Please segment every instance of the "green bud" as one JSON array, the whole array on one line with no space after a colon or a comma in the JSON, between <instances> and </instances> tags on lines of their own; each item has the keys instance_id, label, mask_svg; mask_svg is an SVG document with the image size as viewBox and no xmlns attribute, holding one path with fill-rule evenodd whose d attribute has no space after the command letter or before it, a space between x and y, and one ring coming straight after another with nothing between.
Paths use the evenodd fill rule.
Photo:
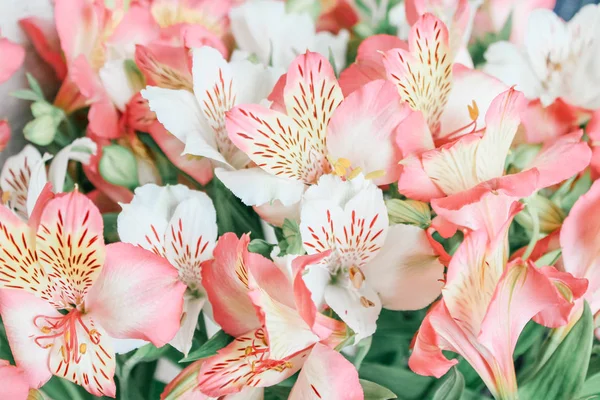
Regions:
<instances>
[{"instance_id":1,"label":"green bud","mask_svg":"<svg viewBox=\"0 0 600 400\"><path fill-rule=\"evenodd\" d=\"M390 224L407 224L419 226L424 229L430 226L431 222L431 212L428 204L426 203L414 200L409 200L391 199L386 201L386 205L390 222Z\"/></svg>"},{"instance_id":2,"label":"green bud","mask_svg":"<svg viewBox=\"0 0 600 400\"><path fill-rule=\"evenodd\" d=\"M37 101L31 104L31 111L34 117L37 118L41 117L45 115L51 115L53 112L54 107L50 104L44 101Z\"/></svg>"},{"instance_id":3,"label":"green bud","mask_svg":"<svg viewBox=\"0 0 600 400\"><path fill-rule=\"evenodd\" d=\"M102 147L102 155L99 164L99 170L102 177L108 182L112 184L132 189L138 186L138 168L137 161L132 151L122 146L114 144Z\"/></svg>"},{"instance_id":4,"label":"green bud","mask_svg":"<svg viewBox=\"0 0 600 400\"><path fill-rule=\"evenodd\" d=\"M532 216L529 209L533 208L539 220L539 228L541 233L547 234L559 228L562 224L566 216L562 209L553 202L545 197L536 194L525 200L527 207L515 217L516 221L522 226L528 230L533 230L533 225Z\"/></svg>"},{"instance_id":5,"label":"green bud","mask_svg":"<svg viewBox=\"0 0 600 400\"><path fill-rule=\"evenodd\" d=\"M512 149L508 157L508 163L511 167L510 171L514 172L522 170L529 166L532 162L535 157L539 152L542 146L539 145L523 144L513 149Z\"/></svg>"},{"instance_id":6,"label":"green bud","mask_svg":"<svg viewBox=\"0 0 600 400\"><path fill-rule=\"evenodd\" d=\"M41 146L46 146L53 142L56 135L59 122L58 123L52 115L43 115L31 121L24 127L23 132L26 139L35 144Z\"/></svg>"}]
</instances>

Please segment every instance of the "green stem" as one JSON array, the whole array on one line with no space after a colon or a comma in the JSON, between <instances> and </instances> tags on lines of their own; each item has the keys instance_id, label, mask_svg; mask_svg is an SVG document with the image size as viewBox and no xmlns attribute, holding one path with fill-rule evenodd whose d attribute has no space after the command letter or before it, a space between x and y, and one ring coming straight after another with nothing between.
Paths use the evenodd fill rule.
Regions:
<instances>
[{"instance_id":1,"label":"green stem","mask_svg":"<svg viewBox=\"0 0 600 400\"><path fill-rule=\"evenodd\" d=\"M525 261L529 258L534 249L536 244L540 237L540 229L539 218L535 207L528 205L528 211L532 219L533 229L532 236L528 245L522 257Z\"/></svg>"}]
</instances>

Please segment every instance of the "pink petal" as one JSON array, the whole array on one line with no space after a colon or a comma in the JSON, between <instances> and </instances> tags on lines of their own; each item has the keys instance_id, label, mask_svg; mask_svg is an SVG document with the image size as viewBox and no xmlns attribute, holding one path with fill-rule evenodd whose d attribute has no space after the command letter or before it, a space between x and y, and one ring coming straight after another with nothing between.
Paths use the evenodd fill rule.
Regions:
<instances>
[{"instance_id":1,"label":"pink petal","mask_svg":"<svg viewBox=\"0 0 600 400\"><path fill-rule=\"evenodd\" d=\"M576 108L569 105L560 99L558 99L548 107L543 107L539 100L530 101L521 114L522 123L525 129L527 143L542 143L551 140L576 129L578 125L579 114Z\"/></svg>"},{"instance_id":2,"label":"pink petal","mask_svg":"<svg viewBox=\"0 0 600 400\"><path fill-rule=\"evenodd\" d=\"M58 286L60 298L52 300L60 302L65 309L68 304L80 304L88 291L99 275L105 260L105 249L103 235L103 222L99 211L85 195L75 191L48 201L42 213L40 223L37 230L35 251L41 266L53 276L52 282Z\"/></svg>"},{"instance_id":3,"label":"pink petal","mask_svg":"<svg viewBox=\"0 0 600 400\"><path fill-rule=\"evenodd\" d=\"M345 98L334 112L329 124L326 141L328 150L333 159L344 158L350 161L353 168L361 168L365 174L376 171L384 171L385 175L373 181L378 185L387 184L397 181L401 168L398 164L401 157L400 149L396 147L395 133L399 123L411 112L409 107L402 102L393 84L384 80L378 80L367 84Z\"/></svg>"},{"instance_id":4,"label":"pink petal","mask_svg":"<svg viewBox=\"0 0 600 400\"><path fill-rule=\"evenodd\" d=\"M31 17L19 20L19 24L31 41L38 55L48 64L53 68L57 78L61 81L65 79L67 74L67 67L63 58L57 31L53 22L34 17Z\"/></svg>"},{"instance_id":5,"label":"pink petal","mask_svg":"<svg viewBox=\"0 0 600 400\"><path fill-rule=\"evenodd\" d=\"M46 301L42 300L35 296L22 290L2 289L0 293L0 310L2 317L11 351L18 367L22 369L28 382L29 387L38 388L45 384L52 376L48 363L50 349L45 349L35 343L34 338L45 335L34 323L34 318L40 315L54 317L61 317L60 313Z\"/></svg>"},{"instance_id":6,"label":"pink petal","mask_svg":"<svg viewBox=\"0 0 600 400\"><path fill-rule=\"evenodd\" d=\"M600 181L596 181L587 193L579 198L564 222L560 234L560 241L565 270L578 278L587 278L589 282L588 291L584 297L590 304L594 304L592 311L593 315L600 310L600 255L597 250L597 240L600 234L600 216L597 211L600 206Z\"/></svg>"},{"instance_id":7,"label":"pink petal","mask_svg":"<svg viewBox=\"0 0 600 400\"><path fill-rule=\"evenodd\" d=\"M307 358L295 384L289 396L290 400L320 399L343 400L360 400L364 399L363 391L358 378L358 373L352 364L338 352L327 347L321 344L316 344Z\"/></svg>"},{"instance_id":8,"label":"pink petal","mask_svg":"<svg viewBox=\"0 0 600 400\"><path fill-rule=\"evenodd\" d=\"M149 7L134 3L128 9L107 41L110 45L120 47L132 47L136 44L147 44L158 38L160 31L160 27L155 21Z\"/></svg>"},{"instance_id":9,"label":"pink petal","mask_svg":"<svg viewBox=\"0 0 600 400\"><path fill-rule=\"evenodd\" d=\"M270 354L263 329L255 329L238 337L229 345L218 351L216 355L205 360L202 365L199 376L199 388L201 392L213 397L217 397L240 392L245 386L264 387L275 385L292 375L300 369L309 353L310 349L305 350L285 360L274 360L270 358Z\"/></svg>"},{"instance_id":10,"label":"pink petal","mask_svg":"<svg viewBox=\"0 0 600 400\"><path fill-rule=\"evenodd\" d=\"M432 14L428 13L419 18L411 30L409 37L409 44L410 52L400 49L394 49L386 52L383 61L388 79L395 83L402 99L408 102L412 109L422 112L434 137L438 135L440 128L440 116L447 102L452 86L452 63L448 40L448 31L445 25Z\"/></svg>"},{"instance_id":11,"label":"pink petal","mask_svg":"<svg viewBox=\"0 0 600 400\"><path fill-rule=\"evenodd\" d=\"M552 141L547 142L529 166L529 168L536 168L539 172L538 187L539 189L551 186L559 183L577 174L585 169L591 161L592 153L587 143L581 140L583 133L582 129L569 134L563 135ZM565 164L563 160L570 160Z\"/></svg>"},{"instance_id":12,"label":"pink petal","mask_svg":"<svg viewBox=\"0 0 600 400\"><path fill-rule=\"evenodd\" d=\"M443 197L445 194L429 177L425 171L421 159L415 156L411 156L402 160L402 171L398 183L398 191L410 199L418 200L427 202L436 198Z\"/></svg>"},{"instance_id":13,"label":"pink petal","mask_svg":"<svg viewBox=\"0 0 600 400\"><path fill-rule=\"evenodd\" d=\"M586 292L588 288L588 283L587 279L579 279L566 272L562 272L553 267L546 266L538 269L555 287L556 293L561 302L558 306L543 310L534 317L535 321L540 324L552 328L557 328L566 325L572 320L574 312L578 311L575 307L576 302L582 306L581 302L577 302ZM565 293L569 293L569 298L564 298Z\"/></svg>"},{"instance_id":14,"label":"pink petal","mask_svg":"<svg viewBox=\"0 0 600 400\"><path fill-rule=\"evenodd\" d=\"M400 150L403 158L405 158L411 155L417 155L425 151L434 149L435 148L432 136L423 115L420 111L414 111L401 121L398 127L396 137L396 144Z\"/></svg>"},{"instance_id":15,"label":"pink petal","mask_svg":"<svg viewBox=\"0 0 600 400\"><path fill-rule=\"evenodd\" d=\"M183 303L183 294L186 288L178 279L177 271L166 260L146 250L124 243L117 243L106 246L106 260L100 275L88 294L86 300L86 308L96 321L105 328L112 337L126 339L140 339L150 341L158 347L162 346L171 340L179 328Z\"/></svg>"},{"instance_id":16,"label":"pink petal","mask_svg":"<svg viewBox=\"0 0 600 400\"><path fill-rule=\"evenodd\" d=\"M11 136L11 129L9 124L7 120L0 120L0 152L4 151L10 140Z\"/></svg>"},{"instance_id":17,"label":"pink petal","mask_svg":"<svg viewBox=\"0 0 600 400\"><path fill-rule=\"evenodd\" d=\"M91 3L85 0L67 0L58 2L55 7L55 17L56 27L63 52L68 63L72 62L80 55L89 56L96 48L96 43L107 19L106 10L103 4L95 3Z\"/></svg>"},{"instance_id":18,"label":"pink petal","mask_svg":"<svg viewBox=\"0 0 600 400\"><path fill-rule=\"evenodd\" d=\"M189 65L189 60L188 53L185 48L170 46L158 43L154 43L146 46L137 43L135 53L135 61L140 70L145 76L147 85L171 89L192 89L192 77Z\"/></svg>"},{"instance_id":19,"label":"pink petal","mask_svg":"<svg viewBox=\"0 0 600 400\"><path fill-rule=\"evenodd\" d=\"M260 327L260 322L254 311L254 307L248 295L249 290L248 283L248 270L245 261L248 255L247 246L249 242L249 236L245 235L239 240L233 233L227 233L220 237L214 250L214 259L203 264L202 271L202 281L213 309L214 319L222 328L225 332L233 336L239 336L253 329Z\"/></svg>"},{"instance_id":20,"label":"pink petal","mask_svg":"<svg viewBox=\"0 0 600 400\"><path fill-rule=\"evenodd\" d=\"M9 364L8 361L0 360L0 398L20 400L24 400L28 398L29 386L23 371L17 367Z\"/></svg>"},{"instance_id":21,"label":"pink petal","mask_svg":"<svg viewBox=\"0 0 600 400\"><path fill-rule=\"evenodd\" d=\"M0 37L0 59L2 59L2 63L0 65L0 84L6 81L22 66L25 56L25 50L19 45L5 38Z\"/></svg>"},{"instance_id":22,"label":"pink petal","mask_svg":"<svg viewBox=\"0 0 600 400\"><path fill-rule=\"evenodd\" d=\"M546 309L556 307L561 304L561 298L550 281L531 263L525 265L520 260L508 266L497 287L481 327L480 342L492 352L499 365L500 370L495 379L501 387L505 387L508 392L516 390L516 380L513 359L513 353L518 338L525 325L538 313Z\"/></svg>"},{"instance_id":23,"label":"pink petal","mask_svg":"<svg viewBox=\"0 0 600 400\"><path fill-rule=\"evenodd\" d=\"M365 39L360 45L357 53L356 62L340 73L339 83L344 95L347 96L367 83L379 79L386 79L386 72L383 63L383 56L380 52L386 52L392 49L401 49L408 50L408 44L397 37L390 35L381 34L371 36Z\"/></svg>"}]
</instances>

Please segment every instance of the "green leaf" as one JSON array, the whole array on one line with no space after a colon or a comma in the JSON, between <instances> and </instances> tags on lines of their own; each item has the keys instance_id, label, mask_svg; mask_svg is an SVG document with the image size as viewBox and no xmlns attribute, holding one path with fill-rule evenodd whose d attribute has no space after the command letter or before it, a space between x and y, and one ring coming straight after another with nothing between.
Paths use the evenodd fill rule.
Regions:
<instances>
[{"instance_id":1,"label":"green leaf","mask_svg":"<svg viewBox=\"0 0 600 400\"><path fill-rule=\"evenodd\" d=\"M360 383L363 389L364 395L364 400L380 400L397 399L398 397L390 390L378 384L364 379L360 379Z\"/></svg>"},{"instance_id":2,"label":"green leaf","mask_svg":"<svg viewBox=\"0 0 600 400\"><path fill-rule=\"evenodd\" d=\"M419 400L423 399L430 385L434 382L434 378L421 376L399 366L390 366L364 362L361 367L360 373L360 377L377 383L388 388L394 393L401 394L403 400Z\"/></svg>"},{"instance_id":3,"label":"green leaf","mask_svg":"<svg viewBox=\"0 0 600 400\"><path fill-rule=\"evenodd\" d=\"M578 398L585 398L591 396L600 396L600 373L597 373L586 380L581 390L578 394Z\"/></svg>"},{"instance_id":4,"label":"green leaf","mask_svg":"<svg viewBox=\"0 0 600 400\"><path fill-rule=\"evenodd\" d=\"M439 382L439 386L435 392L432 400L458 400L461 398L465 388L465 382L464 378L457 368L453 367Z\"/></svg>"},{"instance_id":5,"label":"green leaf","mask_svg":"<svg viewBox=\"0 0 600 400\"><path fill-rule=\"evenodd\" d=\"M250 241L248 247L248 251L262 255L266 258L271 259L271 253L275 245L269 243L264 240L260 239L254 239Z\"/></svg>"},{"instance_id":6,"label":"green leaf","mask_svg":"<svg viewBox=\"0 0 600 400\"><path fill-rule=\"evenodd\" d=\"M537 371L524 382L520 383L519 396L524 399L538 399L569 400L574 398L583 385L586 376L592 348L594 327L592 315L589 307L586 302L583 315L557 347L549 346L548 351L552 351L552 355L543 354L543 359L548 359Z\"/></svg>"},{"instance_id":7,"label":"green leaf","mask_svg":"<svg viewBox=\"0 0 600 400\"><path fill-rule=\"evenodd\" d=\"M30 74L26 72L26 75L29 85L33 92L37 94L41 99L44 99L44 95L42 90L39 84L35 78Z\"/></svg>"},{"instance_id":8,"label":"green leaf","mask_svg":"<svg viewBox=\"0 0 600 400\"><path fill-rule=\"evenodd\" d=\"M252 238L264 239L259 217L251 207L245 205L215 176L206 188L207 192L213 201L216 210L219 235L222 235L228 232L234 232L238 237L246 233L251 233Z\"/></svg>"},{"instance_id":9,"label":"green leaf","mask_svg":"<svg viewBox=\"0 0 600 400\"><path fill-rule=\"evenodd\" d=\"M186 357L179 362L189 362L208 357L216 354L218 350L219 350L231 343L234 337L232 337L221 330L212 337L198 348L190 352L187 357Z\"/></svg>"},{"instance_id":10,"label":"green leaf","mask_svg":"<svg viewBox=\"0 0 600 400\"><path fill-rule=\"evenodd\" d=\"M92 399L99 399L95 397L87 393L82 387L64 379L59 377L53 376L41 389L44 394L53 399L85 400Z\"/></svg>"},{"instance_id":11,"label":"green leaf","mask_svg":"<svg viewBox=\"0 0 600 400\"><path fill-rule=\"evenodd\" d=\"M10 93L11 96L19 99L31 101L43 101L43 98L42 98L36 93L31 90L25 89L21 89L23 90L18 90Z\"/></svg>"},{"instance_id":12,"label":"green leaf","mask_svg":"<svg viewBox=\"0 0 600 400\"><path fill-rule=\"evenodd\" d=\"M274 386L265 388L264 400L287 400L289 397L291 391L291 387L280 386Z\"/></svg>"}]
</instances>

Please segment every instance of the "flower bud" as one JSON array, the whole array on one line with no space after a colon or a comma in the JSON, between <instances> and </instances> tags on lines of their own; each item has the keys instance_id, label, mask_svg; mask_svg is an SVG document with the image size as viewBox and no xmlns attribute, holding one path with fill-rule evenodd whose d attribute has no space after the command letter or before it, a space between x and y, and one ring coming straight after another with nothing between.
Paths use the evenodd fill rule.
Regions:
<instances>
[{"instance_id":1,"label":"flower bud","mask_svg":"<svg viewBox=\"0 0 600 400\"><path fill-rule=\"evenodd\" d=\"M545 197L536 194L530 197L526 201L527 207L515 217L516 221L522 226L528 230L533 230L533 225L532 216L529 209L534 208L535 212L539 221L539 226L540 232L546 234L552 232L561 226L566 216L562 209L553 202Z\"/></svg>"},{"instance_id":2,"label":"flower bud","mask_svg":"<svg viewBox=\"0 0 600 400\"><path fill-rule=\"evenodd\" d=\"M202 395L198 388L198 377L203 361L202 359L191 364L182 371L167 385L161 396L161 400L173 400L182 398L186 395L192 397L194 393L201 397Z\"/></svg>"},{"instance_id":3,"label":"flower bud","mask_svg":"<svg viewBox=\"0 0 600 400\"><path fill-rule=\"evenodd\" d=\"M58 125L60 121L57 122L55 118L50 114L46 114L27 123L23 130L24 135L27 140L39 146L46 146L53 142L56 135Z\"/></svg>"},{"instance_id":4,"label":"flower bud","mask_svg":"<svg viewBox=\"0 0 600 400\"><path fill-rule=\"evenodd\" d=\"M99 164L99 170L102 177L108 182L115 185L126 187L132 189L138 186L138 170L137 161L132 151L122 146L114 144L102 147L102 155Z\"/></svg>"},{"instance_id":5,"label":"flower bud","mask_svg":"<svg viewBox=\"0 0 600 400\"><path fill-rule=\"evenodd\" d=\"M41 117L45 115L51 115L56 112L54 111L55 107L48 103L44 101L37 101L31 104L31 111L34 117L37 118Z\"/></svg>"},{"instance_id":6,"label":"flower bud","mask_svg":"<svg viewBox=\"0 0 600 400\"><path fill-rule=\"evenodd\" d=\"M424 229L430 226L431 222L431 212L428 204L426 203L414 200L409 200L391 199L386 201L386 205L388 212L389 219L391 224L409 224L418 226Z\"/></svg>"}]
</instances>

